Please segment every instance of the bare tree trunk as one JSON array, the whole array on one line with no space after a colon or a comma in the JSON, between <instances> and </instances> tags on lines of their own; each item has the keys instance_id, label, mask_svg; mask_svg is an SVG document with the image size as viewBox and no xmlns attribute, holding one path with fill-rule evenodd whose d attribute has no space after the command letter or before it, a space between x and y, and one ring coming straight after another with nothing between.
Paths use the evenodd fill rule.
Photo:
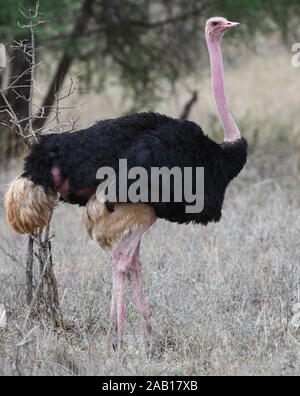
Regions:
<instances>
[{"instance_id":1,"label":"bare tree trunk","mask_svg":"<svg viewBox=\"0 0 300 396\"><path fill-rule=\"evenodd\" d=\"M191 98L185 105L181 114L179 118L182 120L184 120L188 119L192 108L195 103L197 102L198 98L198 92L196 91L194 91Z\"/></svg>"},{"instance_id":2,"label":"bare tree trunk","mask_svg":"<svg viewBox=\"0 0 300 396\"><path fill-rule=\"evenodd\" d=\"M42 105L43 111L43 117L36 118L33 125L35 129L39 129L44 125L48 118L52 107L55 100L55 95L61 88L65 78L76 56L75 52L70 53L67 48L58 66L49 88L45 98ZM82 5L80 16L74 25L73 30L70 36L70 41L81 37L85 30L90 18L92 14L92 7L96 0L85 0Z\"/></svg>"},{"instance_id":3,"label":"bare tree trunk","mask_svg":"<svg viewBox=\"0 0 300 396\"><path fill-rule=\"evenodd\" d=\"M33 243L33 239L31 235L29 235L28 244L27 256L26 265L26 293L27 301L28 305L31 305L33 300Z\"/></svg>"},{"instance_id":4,"label":"bare tree trunk","mask_svg":"<svg viewBox=\"0 0 300 396\"><path fill-rule=\"evenodd\" d=\"M7 95L7 99L14 109L19 118L22 119L26 117L28 113L28 108L27 101L30 93L30 89L28 79L30 78L28 74L21 74L28 68L28 64L23 53L19 51L15 51L10 55L14 58L11 64L11 77L22 75L18 84L21 88L16 89L16 91L9 91ZM24 151L23 139L4 125L0 125L1 142L0 159L6 160L21 155ZM2 112L0 115L0 121L6 122L9 118L8 114ZM2 97L0 95L0 107L5 106L5 104Z\"/></svg>"},{"instance_id":5,"label":"bare tree trunk","mask_svg":"<svg viewBox=\"0 0 300 396\"><path fill-rule=\"evenodd\" d=\"M29 235L26 265L26 297L29 308L28 313L28 317L32 315L39 315L43 313L49 314L56 325L63 325L62 315L60 311L59 304L58 286L57 283L53 268L50 234L50 225L44 230L39 230L34 234ZM33 264L36 257L39 265L39 269L35 275L34 273Z\"/></svg>"},{"instance_id":6,"label":"bare tree trunk","mask_svg":"<svg viewBox=\"0 0 300 396\"><path fill-rule=\"evenodd\" d=\"M61 314L59 309L59 305L58 288L56 278L53 269L52 255L51 246L51 242L49 237L50 229L50 225L44 230L46 231L40 230L36 233L37 250L38 249L37 253L35 254L39 262L40 268L40 275L39 286L37 292L36 303L39 310L43 305L49 310L51 315L53 319L56 324L62 324L62 319Z\"/></svg>"}]
</instances>

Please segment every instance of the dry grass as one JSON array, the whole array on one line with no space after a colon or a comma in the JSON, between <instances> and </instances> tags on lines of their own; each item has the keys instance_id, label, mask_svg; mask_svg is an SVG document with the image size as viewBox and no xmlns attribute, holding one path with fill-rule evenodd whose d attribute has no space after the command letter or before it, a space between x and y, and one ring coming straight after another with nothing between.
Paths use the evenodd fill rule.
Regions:
<instances>
[{"instance_id":1,"label":"dry grass","mask_svg":"<svg viewBox=\"0 0 300 396\"><path fill-rule=\"evenodd\" d=\"M145 341L139 323L139 318L129 293L127 303L126 349L118 355L107 344L111 290L110 257L89 240L81 222L81 209L63 205L58 208L53 219L55 271L59 281L62 311L71 328L67 331L53 328L46 318L29 321L27 330L37 327L31 342L21 347L15 346L22 338L18 329L23 322L26 310L24 290L25 276L21 265L24 261L25 239L10 231L4 219L4 209L0 208L0 222L1 245L17 258L18 264L0 251L0 303L5 304L8 314L8 327L0 330L0 375L164 375L298 375L300 368L300 333L290 327L292 305L300 300L300 213L299 178L297 170L298 151L295 137L290 143L290 133L296 133L300 123L292 114L296 114L297 87L285 54L281 52L281 66L276 74L276 87L270 76L272 61L257 56L247 67L240 68L235 73L244 76L242 85L233 73L227 74L227 84L233 83L231 88L232 106L236 113L251 110L245 119L245 128L257 123L271 132L275 125L273 140L269 140L270 134L263 135L259 147L238 179L232 183L228 191L221 222L207 227L178 225L160 221L145 234L142 247L143 277L157 333L149 343ZM203 125L208 132L210 123L206 111L213 111L208 82L201 84L200 104L193 112L193 119L203 119ZM0 174L0 202L3 197L6 186L17 171L11 170ZM82 123L88 124L104 113L91 103ZM171 99L168 112L178 114ZM279 86L285 87L287 92L284 96ZM119 115L115 108L109 115ZM284 140L280 131L289 136ZM241 102L240 97L248 98Z\"/></svg>"}]
</instances>

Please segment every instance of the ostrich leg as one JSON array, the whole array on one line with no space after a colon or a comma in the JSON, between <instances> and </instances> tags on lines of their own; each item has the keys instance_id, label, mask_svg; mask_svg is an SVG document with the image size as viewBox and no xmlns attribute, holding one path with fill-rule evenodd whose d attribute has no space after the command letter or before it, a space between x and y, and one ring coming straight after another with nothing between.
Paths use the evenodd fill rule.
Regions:
<instances>
[{"instance_id":1,"label":"ostrich leg","mask_svg":"<svg viewBox=\"0 0 300 396\"><path fill-rule=\"evenodd\" d=\"M134 256L132 264L130 268L130 279L133 290L133 292L139 314L143 317L145 329L148 335L150 335L152 331L152 327L149 307L146 299L143 293L142 285L142 281L141 270L142 266L141 262L139 258L140 250L140 242Z\"/></svg>"},{"instance_id":2,"label":"ostrich leg","mask_svg":"<svg viewBox=\"0 0 300 396\"><path fill-rule=\"evenodd\" d=\"M150 224L141 226L139 230L130 233L122 239L119 245L113 254L113 261L112 265L113 269L113 285L111 311L111 319L116 325L117 340L119 345L121 343L124 333L125 301L125 294L126 278L130 271L131 277L133 274L133 283L134 295L138 306L138 310L142 313L145 308L145 299L142 295L141 282L141 278L140 274L141 270L141 264L138 258L138 250L142 236L147 229L155 222L157 218L154 218Z\"/></svg>"}]
</instances>

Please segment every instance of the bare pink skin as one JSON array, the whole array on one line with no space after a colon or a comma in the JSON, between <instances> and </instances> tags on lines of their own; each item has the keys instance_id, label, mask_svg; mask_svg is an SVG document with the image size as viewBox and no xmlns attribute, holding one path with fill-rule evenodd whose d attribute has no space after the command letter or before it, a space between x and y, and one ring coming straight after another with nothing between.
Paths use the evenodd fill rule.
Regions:
<instances>
[{"instance_id":1,"label":"bare pink skin","mask_svg":"<svg viewBox=\"0 0 300 396\"><path fill-rule=\"evenodd\" d=\"M210 59L213 91L218 112L224 129L226 142L231 142L241 137L238 127L233 119L229 109L226 97L224 83L224 75L222 55L220 45L220 41L225 32L230 29L239 25L239 23L229 21L224 18L218 17L208 19L206 26L205 33Z\"/></svg>"},{"instance_id":2,"label":"bare pink skin","mask_svg":"<svg viewBox=\"0 0 300 396\"><path fill-rule=\"evenodd\" d=\"M70 186L68 180L69 179L67 179L63 181L61 177L60 170L57 166L53 166L51 170L52 179L55 186L62 197L63 199L67 201L67 196L69 195L70 191Z\"/></svg>"},{"instance_id":3,"label":"bare pink skin","mask_svg":"<svg viewBox=\"0 0 300 396\"><path fill-rule=\"evenodd\" d=\"M60 187L61 185L60 169L56 166L53 166L51 170L52 179L54 183L55 187Z\"/></svg>"},{"instance_id":4,"label":"bare pink skin","mask_svg":"<svg viewBox=\"0 0 300 396\"><path fill-rule=\"evenodd\" d=\"M142 267L139 256L140 248L140 243L143 233L157 220L156 216L149 225L142 226L139 230L132 232L123 238L119 245L113 254L113 260L112 264L113 274L113 284L111 308L111 319L115 326L118 345L120 344L124 335L125 303L125 289L127 277L130 277L131 284L135 301L137 306L138 311L142 317L145 331L150 335L152 331L152 327L149 309L146 299L143 293L142 286L141 269Z\"/></svg>"},{"instance_id":5,"label":"bare pink skin","mask_svg":"<svg viewBox=\"0 0 300 396\"><path fill-rule=\"evenodd\" d=\"M51 170L52 179L55 186L57 190L65 201L68 201L68 196L70 193L70 185L68 179L62 180L60 171L59 167L55 166L53 166ZM96 188L93 186L89 187L87 187L76 191L75 194L76 196L81 198L84 197L89 197L95 192Z\"/></svg>"},{"instance_id":6,"label":"bare pink skin","mask_svg":"<svg viewBox=\"0 0 300 396\"><path fill-rule=\"evenodd\" d=\"M143 322L146 333L150 335L152 331L152 325L150 316L150 312L148 304L146 298L143 293L141 272L142 266L139 256L140 254L140 242L135 253L131 268L130 269L130 279L133 291L133 292L137 307L139 313L144 320Z\"/></svg>"}]
</instances>

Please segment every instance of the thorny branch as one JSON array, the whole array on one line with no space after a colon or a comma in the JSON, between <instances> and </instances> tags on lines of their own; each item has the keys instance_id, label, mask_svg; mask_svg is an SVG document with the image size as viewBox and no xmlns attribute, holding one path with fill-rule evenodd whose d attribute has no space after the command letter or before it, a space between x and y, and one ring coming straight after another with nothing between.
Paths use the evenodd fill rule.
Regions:
<instances>
[{"instance_id":1,"label":"thorny branch","mask_svg":"<svg viewBox=\"0 0 300 396\"><path fill-rule=\"evenodd\" d=\"M28 64L28 68L18 75L10 77L8 86L0 90L0 95L5 103L0 108L0 113L7 113L7 121L2 121L3 124L22 138L25 145L30 148L31 144L38 141L39 136L48 132L69 132L74 131L77 119L62 120L63 110L73 109L79 106L66 106L62 103L76 92L76 85L71 77L69 86L62 88L55 96L55 105L45 108L34 102L35 96L35 91L39 89L36 82L36 70L43 62L37 62L37 52L35 36L35 29L46 21L40 20L41 14L39 10L39 1L36 1L35 10L20 8L20 13L27 20L25 24L18 23L19 27L30 32L30 40L22 40L14 43L12 47L14 51L21 51ZM50 225L44 230L39 230L34 234L29 235L26 260L26 297L29 308L23 326L25 330L30 315L34 312L38 314L42 312L48 312L57 324L61 324L62 320L59 308L59 303L57 283L53 269L50 230ZM13 106L8 99L8 93L13 93L15 98L23 100L27 106L27 115L19 117ZM39 128L34 128L34 121L43 117L46 112L52 115L44 126ZM39 264L39 280L34 277L34 264L36 258ZM25 86L29 89L28 98L17 90ZM30 76L27 82L20 84L20 79L26 75Z\"/></svg>"},{"instance_id":2,"label":"thorny branch","mask_svg":"<svg viewBox=\"0 0 300 396\"><path fill-rule=\"evenodd\" d=\"M22 52L29 64L29 67L17 76L11 76L9 85L0 91L0 94L4 101L5 105L0 107L0 113L7 113L9 119L1 123L23 138L25 144L29 147L32 141L36 142L39 135L49 132L70 132L74 130L77 120L70 119L61 121L62 111L76 108L77 106L63 106L62 102L72 96L76 91L76 87L72 77L69 86L63 87L55 94L55 104L52 106L44 106L42 107L34 102L35 91L40 89L36 83L36 70L43 62L36 62L36 51L35 28L47 22L40 20L34 21L40 17L39 8L39 2L37 0L35 10L30 9L27 11L20 9L20 13L27 19L28 24L22 24L18 22L18 26L24 29L28 29L30 33L30 42L27 40L14 41L13 49ZM13 92L16 99L21 99L27 103L28 109L27 116L22 118L18 117L7 97L7 92ZM46 112L52 114L51 118L47 121L46 126L35 129L33 126L35 120L43 118ZM31 77L28 80L28 85L19 85L18 81L27 74ZM29 94L28 98L18 92L18 88L29 87ZM67 94L61 94L66 90Z\"/></svg>"}]
</instances>

